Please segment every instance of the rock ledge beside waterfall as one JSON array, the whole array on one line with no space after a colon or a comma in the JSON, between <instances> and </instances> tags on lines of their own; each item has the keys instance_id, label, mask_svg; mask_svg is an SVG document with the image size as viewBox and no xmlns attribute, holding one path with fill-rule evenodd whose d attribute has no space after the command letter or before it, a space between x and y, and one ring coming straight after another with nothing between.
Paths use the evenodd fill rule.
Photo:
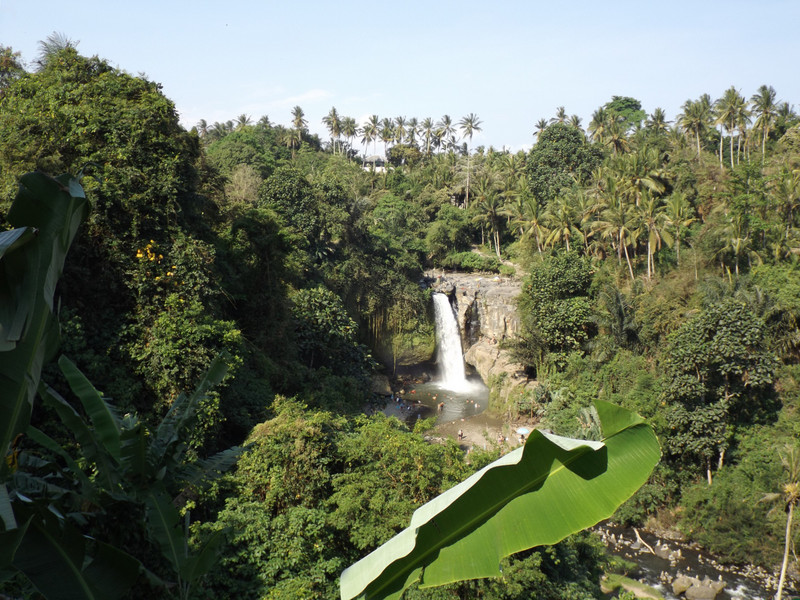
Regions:
<instances>
[{"instance_id":1,"label":"rock ledge beside waterfall","mask_svg":"<svg viewBox=\"0 0 800 600\"><path fill-rule=\"evenodd\" d=\"M491 390L507 397L512 389L523 389L532 384L525 375L523 366L514 362L507 351L501 349L501 343L517 334L520 326L516 308L516 299L521 290L521 283L518 279L484 274L446 272L438 269L425 272L425 282L434 291L448 295L455 309L462 340L465 362L473 367L487 385L500 385L503 390Z\"/></svg>"}]
</instances>

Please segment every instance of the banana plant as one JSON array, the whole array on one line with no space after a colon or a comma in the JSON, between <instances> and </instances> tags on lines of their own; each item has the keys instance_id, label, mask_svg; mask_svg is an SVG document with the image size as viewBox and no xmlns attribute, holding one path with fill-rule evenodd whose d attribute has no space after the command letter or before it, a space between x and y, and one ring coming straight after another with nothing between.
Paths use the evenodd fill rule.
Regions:
<instances>
[{"instance_id":1,"label":"banana plant","mask_svg":"<svg viewBox=\"0 0 800 600\"><path fill-rule=\"evenodd\" d=\"M660 447L653 430L638 415L603 401L594 403L602 424L602 441L591 441L566 438L535 430L523 446L497 460L414 511L409 527L343 572L340 579L341 600L400 599L407 588L418 582L421 589L464 580L501 576L500 561L506 556L540 545L554 544L572 534L606 519L645 482L660 458Z\"/></svg>"},{"instance_id":2,"label":"banana plant","mask_svg":"<svg viewBox=\"0 0 800 600\"><path fill-rule=\"evenodd\" d=\"M22 176L18 194L6 218L16 229L0 233L0 459L0 529L0 583L19 572L47 599L113 599L122 597L143 573L154 583L163 583L129 553L83 533L95 515L114 502L143 508L149 538L159 547L174 571L179 595L187 598L192 585L212 566L225 534L215 534L195 553L187 549L188 514L181 517L173 496L229 468L237 458L240 450L234 447L205 461L185 464L186 434L193 424L197 405L226 374L225 356L218 356L193 394L180 396L155 431L151 432L133 415L119 416L111 403L99 393L73 363L63 356L58 363L71 389L84 408L88 421L67 401L41 381L41 368L58 350L58 326L54 311L54 293L69 248L87 212L87 202L78 178L67 176L53 178L37 172ZM37 391L74 436L81 456L73 457L60 444L29 424ZM18 442L24 436L38 446L40 450L19 452Z\"/></svg>"},{"instance_id":3,"label":"banana plant","mask_svg":"<svg viewBox=\"0 0 800 600\"><path fill-rule=\"evenodd\" d=\"M21 177L19 190L6 218L15 229L0 233L0 455L7 458L0 462L0 488L5 485L13 466L12 443L28 426L43 364L54 356L58 346L58 327L53 311L55 287L62 272L67 252L87 212L87 201L78 178L65 175L55 179L36 171ZM0 514L7 529L15 525L8 511L8 504L0 505ZM4 494L0 490L0 503Z\"/></svg>"}]
</instances>

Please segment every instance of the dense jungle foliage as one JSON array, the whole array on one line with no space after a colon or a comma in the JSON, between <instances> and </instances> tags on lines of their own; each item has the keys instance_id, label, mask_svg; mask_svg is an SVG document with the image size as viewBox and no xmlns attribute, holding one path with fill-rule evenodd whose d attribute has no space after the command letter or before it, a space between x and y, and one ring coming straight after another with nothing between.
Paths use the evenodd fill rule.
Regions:
<instances>
[{"instance_id":1,"label":"dense jungle foliage","mask_svg":"<svg viewBox=\"0 0 800 600\"><path fill-rule=\"evenodd\" d=\"M227 366L226 378L204 398L186 440L189 460L203 460L231 446L248 444L236 467L205 491L176 491L175 505L186 517L193 549L222 531L219 563L186 594L194 598L335 598L339 572L405 527L412 510L496 457L500 449L465 457L454 442L437 446L393 419L363 414L374 402L370 376L429 359L433 348L429 297L419 284L425 268L489 271L522 280L520 337L506 344L539 385L496 409L513 417L525 413L556 433L581 437L592 432L591 400L598 397L637 411L655 426L665 454L653 477L616 515L621 522L676 529L728 561L750 561L776 570L782 560L786 507L796 504L798 470L787 463L800 432L800 222L800 118L767 84L748 98L732 87L714 101L708 94L687 101L673 123L659 107L648 115L634 98L615 97L596 110L586 130L563 110L537 123L532 150L514 153L471 145L479 118L372 118L363 126L332 108L325 120L330 140L309 133L302 109L253 121L248 115L186 131L158 84L81 55L69 42L47 50L29 73L10 48L0 48L0 228L8 230L7 211L23 174L36 169L54 175L84 170L90 213L71 250L59 285L61 350L117 408L155 431L180 393L191 393L220 352ZM605 559L599 542L584 534L509 559L502 579L407 593L408 598L597 598ZM165 581L171 574L145 534L142 515L133 514L113 540ZM77 444L48 405L36 405L32 422L66 448ZM95 519L75 519L85 533L104 537L115 509L110 501ZM139 581L129 597L174 597L179 592L152 579ZM58 367L49 366L44 379L68 399L71 391ZM0 582L11 596L30 597L21 577ZM14 452L35 455L43 450L24 438ZM387 159L385 168L374 163L379 144Z\"/></svg>"}]
</instances>

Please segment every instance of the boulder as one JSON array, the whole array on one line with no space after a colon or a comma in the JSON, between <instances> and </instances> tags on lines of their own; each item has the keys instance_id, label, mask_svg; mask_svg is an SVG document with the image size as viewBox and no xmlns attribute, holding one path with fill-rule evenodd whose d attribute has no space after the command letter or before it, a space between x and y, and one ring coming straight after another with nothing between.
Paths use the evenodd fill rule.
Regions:
<instances>
[{"instance_id":1,"label":"boulder","mask_svg":"<svg viewBox=\"0 0 800 600\"><path fill-rule=\"evenodd\" d=\"M672 585L673 594L678 595L685 593L696 581L699 585L699 580L680 574L673 580Z\"/></svg>"}]
</instances>

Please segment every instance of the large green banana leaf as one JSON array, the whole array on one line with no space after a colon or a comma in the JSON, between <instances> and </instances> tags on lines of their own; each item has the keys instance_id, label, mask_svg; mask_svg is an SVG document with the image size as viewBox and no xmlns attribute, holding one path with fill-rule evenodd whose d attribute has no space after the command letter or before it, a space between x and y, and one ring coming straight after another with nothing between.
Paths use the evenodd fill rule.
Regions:
<instances>
[{"instance_id":1,"label":"large green banana leaf","mask_svg":"<svg viewBox=\"0 0 800 600\"><path fill-rule=\"evenodd\" d=\"M540 545L553 544L608 517L646 481L660 457L660 448L653 430L637 414L598 400L595 405L603 427L603 441L573 440L534 430L524 446L502 457L415 511L409 527L342 573L340 583L341 599L398 599L409 586L418 580L422 588L471 579L500 576L500 562L503 557Z\"/></svg>"},{"instance_id":2,"label":"large green banana leaf","mask_svg":"<svg viewBox=\"0 0 800 600\"><path fill-rule=\"evenodd\" d=\"M55 288L63 267L66 254L86 213L87 201L77 179L65 175L56 180L36 171L22 176L19 191L7 217L16 230L4 233L0 239L0 354L0 457L5 456L15 436L24 431L28 424L42 366L56 352L58 332L53 310ZM5 469L5 461L0 461L0 480Z\"/></svg>"}]
</instances>

